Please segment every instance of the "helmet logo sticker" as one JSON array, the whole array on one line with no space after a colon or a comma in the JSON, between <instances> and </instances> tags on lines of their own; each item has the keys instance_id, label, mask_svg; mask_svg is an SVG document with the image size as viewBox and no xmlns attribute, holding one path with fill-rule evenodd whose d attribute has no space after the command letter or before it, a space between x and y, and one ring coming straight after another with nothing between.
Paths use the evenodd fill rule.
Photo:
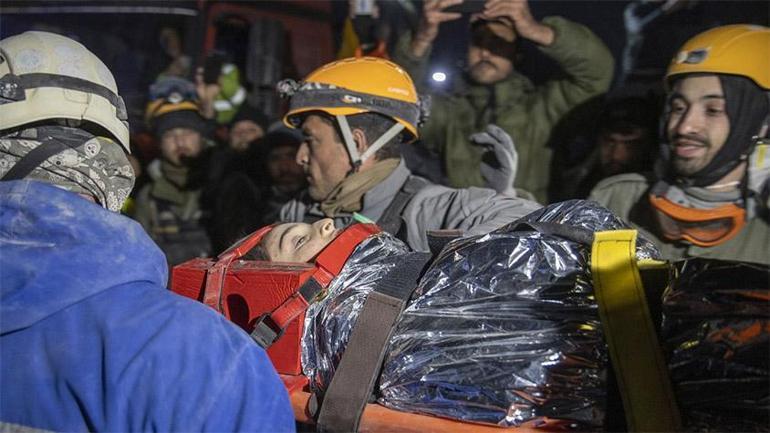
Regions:
<instances>
[{"instance_id":1,"label":"helmet logo sticker","mask_svg":"<svg viewBox=\"0 0 770 433\"><path fill-rule=\"evenodd\" d=\"M399 88L393 87L388 87L387 90L392 93L396 93L408 96L409 94L409 92L407 90Z\"/></svg>"},{"instance_id":2,"label":"helmet logo sticker","mask_svg":"<svg viewBox=\"0 0 770 433\"><path fill-rule=\"evenodd\" d=\"M341 99L343 103L350 104L358 104L362 103L362 98L355 96L346 94L344 95L343 95Z\"/></svg>"},{"instance_id":3,"label":"helmet logo sticker","mask_svg":"<svg viewBox=\"0 0 770 433\"><path fill-rule=\"evenodd\" d=\"M680 51L677 56L676 63L697 64L702 63L708 56L710 48L704 48L688 51Z\"/></svg>"}]
</instances>

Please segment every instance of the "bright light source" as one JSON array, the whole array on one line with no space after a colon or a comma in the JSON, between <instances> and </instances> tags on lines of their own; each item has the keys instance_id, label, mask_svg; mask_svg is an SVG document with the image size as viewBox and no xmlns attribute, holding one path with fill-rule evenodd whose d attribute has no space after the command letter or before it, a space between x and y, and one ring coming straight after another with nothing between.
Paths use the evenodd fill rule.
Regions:
<instances>
[{"instance_id":1,"label":"bright light source","mask_svg":"<svg viewBox=\"0 0 770 433\"><path fill-rule=\"evenodd\" d=\"M432 75L432 79L437 82L443 82L446 80L447 76L444 72L434 72Z\"/></svg>"}]
</instances>

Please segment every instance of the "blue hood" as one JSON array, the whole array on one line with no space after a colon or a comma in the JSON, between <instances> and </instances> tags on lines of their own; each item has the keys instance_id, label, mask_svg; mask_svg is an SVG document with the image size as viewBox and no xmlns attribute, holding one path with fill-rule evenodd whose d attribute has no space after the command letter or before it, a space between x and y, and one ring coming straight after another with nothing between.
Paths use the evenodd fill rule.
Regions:
<instances>
[{"instance_id":1,"label":"blue hood","mask_svg":"<svg viewBox=\"0 0 770 433\"><path fill-rule=\"evenodd\" d=\"M90 296L116 286L139 281L146 281L162 287L166 285L168 273L164 256L138 223L122 215L111 212L70 192L45 183L24 180L0 182L0 333L4 334L27 327ZM132 266L124 266L123 262L130 262Z\"/></svg>"}]
</instances>

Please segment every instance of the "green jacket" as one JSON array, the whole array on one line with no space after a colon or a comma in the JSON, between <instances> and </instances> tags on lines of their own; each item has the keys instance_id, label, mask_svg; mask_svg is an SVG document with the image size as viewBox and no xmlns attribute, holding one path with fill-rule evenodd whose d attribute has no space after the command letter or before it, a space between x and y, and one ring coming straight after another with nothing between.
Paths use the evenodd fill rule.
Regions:
<instances>
[{"instance_id":1,"label":"green jacket","mask_svg":"<svg viewBox=\"0 0 770 433\"><path fill-rule=\"evenodd\" d=\"M607 90L611 82L614 65L612 55L602 41L586 27L559 17L547 17L542 22L555 30L554 44L539 49L559 64L565 73L565 78L551 81L536 87L528 78L514 71L509 78L492 86L467 84L464 90L448 94L432 94L431 116L420 132L424 144L440 154L451 187L485 186L479 168L483 150L470 144L468 137L475 132L481 131L493 118L491 111L482 109L490 98L490 90L495 92L495 122L513 137L520 159L514 186L531 192L540 202L546 202L552 152L547 146L553 128L572 108ZM420 58L412 57L408 50L411 40L409 35L400 40L392 59L404 68L419 84L427 71L428 54Z\"/></svg>"},{"instance_id":2,"label":"green jacket","mask_svg":"<svg viewBox=\"0 0 770 433\"><path fill-rule=\"evenodd\" d=\"M137 195L134 219L138 221L165 254L170 267L195 257L207 257L211 251L210 241L203 223L203 211L200 205L201 189L181 189L177 183L170 181L163 170L161 161L155 160L146 168L151 181L142 188Z\"/></svg>"},{"instance_id":3,"label":"green jacket","mask_svg":"<svg viewBox=\"0 0 770 433\"><path fill-rule=\"evenodd\" d=\"M653 220L652 209L647 197L651 184L651 179L640 174L633 173L617 175L603 180L592 190L589 198L608 208L640 231L658 247L665 259L676 260L691 257L700 257L770 264L770 223L766 220L757 217L749 220L737 236L721 244L711 247L701 247L684 243L666 241L657 236L658 230Z\"/></svg>"}]
</instances>

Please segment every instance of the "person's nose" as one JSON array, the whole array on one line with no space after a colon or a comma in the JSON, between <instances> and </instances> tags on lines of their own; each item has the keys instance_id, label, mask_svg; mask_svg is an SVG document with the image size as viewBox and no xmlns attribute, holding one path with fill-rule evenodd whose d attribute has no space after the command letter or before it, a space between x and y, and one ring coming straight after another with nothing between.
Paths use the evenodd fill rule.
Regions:
<instances>
[{"instance_id":1,"label":"person's nose","mask_svg":"<svg viewBox=\"0 0 770 433\"><path fill-rule=\"evenodd\" d=\"M704 116L700 114L697 110L690 107L682 115L676 127L676 131L681 135L688 135L695 134L701 131L704 123Z\"/></svg>"},{"instance_id":2,"label":"person's nose","mask_svg":"<svg viewBox=\"0 0 770 433\"><path fill-rule=\"evenodd\" d=\"M330 218L327 218L320 220L315 223L317 229L320 234L325 237L330 235L335 231L334 221Z\"/></svg>"},{"instance_id":3,"label":"person's nose","mask_svg":"<svg viewBox=\"0 0 770 433\"><path fill-rule=\"evenodd\" d=\"M309 152L307 143L303 142L298 149L295 157L295 161L298 165L303 166L307 165L309 161Z\"/></svg>"},{"instance_id":4,"label":"person's nose","mask_svg":"<svg viewBox=\"0 0 770 433\"><path fill-rule=\"evenodd\" d=\"M483 60L488 60L490 56L490 52L488 48L486 47L480 47L480 58Z\"/></svg>"},{"instance_id":5,"label":"person's nose","mask_svg":"<svg viewBox=\"0 0 770 433\"><path fill-rule=\"evenodd\" d=\"M174 138L175 145L178 151L186 154L189 149L189 146L187 141L183 135L176 135Z\"/></svg>"}]
</instances>

